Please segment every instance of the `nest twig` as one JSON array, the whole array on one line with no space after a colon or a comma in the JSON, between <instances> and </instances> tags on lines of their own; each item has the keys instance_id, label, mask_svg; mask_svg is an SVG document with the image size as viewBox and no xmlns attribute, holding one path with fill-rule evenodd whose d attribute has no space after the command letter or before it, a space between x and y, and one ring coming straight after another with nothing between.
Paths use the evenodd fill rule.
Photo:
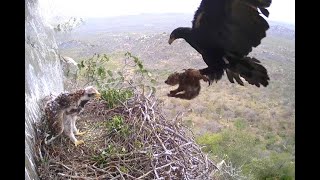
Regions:
<instances>
[{"instance_id":1,"label":"nest twig","mask_svg":"<svg viewBox=\"0 0 320 180\"><path fill-rule=\"evenodd\" d=\"M37 126L36 141L36 157L38 168L38 172L41 179L180 179L211 179L210 175L216 168L213 162L202 152L200 147L195 142L191 131L181 123L181 116L177 116L174 120L168 120L162 115L161 108L161 103L152 95L145 96L143 93L135 93L134 97L129 100L118 107L113 109L106 109L102 102L91 102L86 106L84 115L77 125L81 129L87 129L88 133L81 137L86 143L79 147L74 147L70 140L64 136L55 140L50 146L43 143L44 133L44 121ZM111 126L113 120L111 119L116 115L123 118L123 122L118 124L120 126Z\"/></svg>"}]
</instances>

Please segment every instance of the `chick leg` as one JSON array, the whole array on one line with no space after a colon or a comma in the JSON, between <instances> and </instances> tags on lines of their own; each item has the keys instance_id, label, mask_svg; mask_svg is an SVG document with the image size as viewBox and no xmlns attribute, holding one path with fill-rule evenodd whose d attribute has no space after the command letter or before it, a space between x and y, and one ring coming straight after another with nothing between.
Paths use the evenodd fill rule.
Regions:
<instances>
[{"instance_id":1,"label":"chick leg","mask_svg":"<svg viewBox=\"0 0 320 180\"><path fill-rule=\"evenodd\" d=\"M75 134L76 135L80 135L78 136L83 135L87 132L86 131L82 132L81 132L76 128L76 124L75 124L78 117L76 116L74 116L71 121L71 123L72 129Z\"/></svg>"},{"instance_id":2,"label":"chick leg","mask_svg":"<svg viewBox=\"0 0 320 180\"><path fill-rule=\"evenodd\" d=\"M66 117L65 126L65 131L64 131L65 133L75 145L76 146L77 146L84 143L84 141L82 140L77 140L73 132L74 131L73 124L73 120L76 118L69 116Z\"/></svg>"}]
</instances>

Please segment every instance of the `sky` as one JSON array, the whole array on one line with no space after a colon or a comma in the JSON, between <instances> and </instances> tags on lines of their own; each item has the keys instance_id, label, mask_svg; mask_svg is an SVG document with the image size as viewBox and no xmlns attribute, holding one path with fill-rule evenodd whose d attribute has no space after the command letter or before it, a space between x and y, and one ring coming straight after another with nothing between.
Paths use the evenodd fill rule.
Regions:
<instances>
[{"instance_id":1,"label":"sky","mask_svg":"<svg viewBox=\"0 0 320 180\"><path fill-rule=\"evenodd\" d=\"M145 13L194 13L200 4L201 0L39 0L41 5L43 9L45 9L46 13L52 16L57 15L63 16L82 17L84 18L89 17L106 17L138 14ZM295 24L295 0L273 0L271 5L268 9L270 13L268 20L272 20L291 24Z\"/></svg>"}]
</instances>

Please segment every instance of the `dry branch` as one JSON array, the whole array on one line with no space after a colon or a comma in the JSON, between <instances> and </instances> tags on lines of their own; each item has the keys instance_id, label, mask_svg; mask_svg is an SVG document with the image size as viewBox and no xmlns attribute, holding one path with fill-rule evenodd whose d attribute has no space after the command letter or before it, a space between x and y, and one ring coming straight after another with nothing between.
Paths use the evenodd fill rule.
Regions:
<instances>
[{"instance_id":1,"label":"dry branch","mask_svg":"<svg viewBox=\"0 0 320 180\"><path fill-rule=\"evenodd\" d=\"M43 122L37 125L36 152L38 171L41 179L152 179L211 179L210 175L216 168L213 162L202 152L200 147L195 142L191 131L180 123L181 119L181 115L177 115L174 120L167 120L163 115L161 111L161 104L150 92L146 97L143 93L135 92L134 97L113 109L108 109L103 101L97 102L91 102L87 104L81 118L77 124L80 129L89 129L87 134L81 137L85 142L84 146L76 147L67 139L63 136L57 139L50 145L46 145L42 143L44 136ZM120 128L111 130L107 125L115 115L123 117L123 123Z\"/></svg>"}]
</instances>

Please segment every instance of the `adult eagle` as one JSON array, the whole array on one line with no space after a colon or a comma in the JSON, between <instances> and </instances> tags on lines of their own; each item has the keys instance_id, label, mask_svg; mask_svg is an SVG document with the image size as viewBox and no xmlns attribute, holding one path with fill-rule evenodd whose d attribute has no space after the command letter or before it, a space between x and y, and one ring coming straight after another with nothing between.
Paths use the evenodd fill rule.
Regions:
<instances>
[{"instance_id":1,"label":"adult eagle","mask_svg":"<svg viewBox=\"0 0 320 180\"><path fill-rule=\"evenodd\" d=\"M181 27L174 29L170 35L169 44L171 44L175 39L182 38L186 40L191 46L201 54L203 59L208 67L199 70L202 75L206 75L210 78L209 85L215 80L216 82L221 79L225 71L230 82L234 84L234 78L240 85L244 85L240 77L242 77L251 84L260 87L261 83L265 88L268 84L269 77L266 68L261 65L259 60L253 57L246 56L251 52L253 47L257 47L266 36L266 32L269 28L268 22L261 16L258 10L266 17L270 15L266 8L270 6L272 0L202 0L200 5L195 14L192 23L192 28L188 27Z\"/></svg>"}]
</instances>

